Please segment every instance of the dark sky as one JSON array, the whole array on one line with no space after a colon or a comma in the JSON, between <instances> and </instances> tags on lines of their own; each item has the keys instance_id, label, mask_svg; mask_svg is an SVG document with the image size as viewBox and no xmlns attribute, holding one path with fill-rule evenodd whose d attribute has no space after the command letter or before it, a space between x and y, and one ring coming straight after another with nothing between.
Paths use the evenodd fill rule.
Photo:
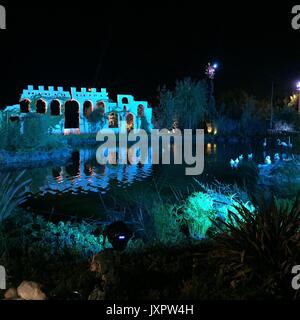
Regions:
<instances>
[{"instance_id":1,"label":"dark sky","mask_svg":"<svg viewBox=\"0 0 300 320\"><path fill-rule=\"evenodd\" d=\"M291 26L291 5L274 3L266 6L261 2L240 1L238 5L227 1L225 6L212 1L183 1L179 4L175 1L139 1L137 5L130 1L91 1L69 4L61 2L44 2L13 5L11 0L5 5L7 12L7 30L0 30L0 65L1 71L0 106L17 103L22 88L28 84L39 85L90 87L106 87L112 99L118 93L132 93L139 99L147 99L154 104L157 93L157 86L165 84L172 86L175 80L190 76L196 79L203 78L205 66L208 61L216 61L220 63L215 86L217 95L228 89L244 89L258 96L268 96L273 78L277 94L292 92L295 81L300 75L300 31L294 31Z\"/></svg>"}]
</instances>

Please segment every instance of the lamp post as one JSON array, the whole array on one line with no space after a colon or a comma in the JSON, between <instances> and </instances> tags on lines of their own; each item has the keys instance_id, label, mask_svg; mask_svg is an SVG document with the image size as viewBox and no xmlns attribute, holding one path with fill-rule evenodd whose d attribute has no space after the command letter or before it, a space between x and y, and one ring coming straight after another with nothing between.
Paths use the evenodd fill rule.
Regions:
<instances>
[{"instance_id":1,"label":"lamp post","mask_svg":"<svg viewBox=\"0 0 300 320\"><path fill-rule=\"evenodd\" d=\"M300 81L298 81L296 85L296 86L298 93L298 112L300 115Z\"/></svg>"}]
</instances>

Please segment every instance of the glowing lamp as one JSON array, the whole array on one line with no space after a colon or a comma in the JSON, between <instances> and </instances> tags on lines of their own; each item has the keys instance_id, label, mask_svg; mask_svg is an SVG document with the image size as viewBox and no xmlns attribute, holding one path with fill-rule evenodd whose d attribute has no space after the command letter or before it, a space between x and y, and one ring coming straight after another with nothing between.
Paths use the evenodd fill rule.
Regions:
<instances>
[{"instance_id":1,"label":"glowing lamp","mask_svg":"<svg viewBox=\"0 0 300 320\"><path fill-rule=\"evenodd\" d=\"M296 85L297 90L300 91L300 81L298 81Z\"/></svg>"},{"instance_id":2,"label":"glowing lamp","mask_svg":"<svg viewBox=\"0 0 300 320\"><path fill-rule=\"evenodd\" d=\"M217 69L218 68L218 64L216 62L213 66L214 69Z\"/></svg>"},{"instance_id":3,"label":"glowing lamp","mask_svg":"<svg viewBox=\"0 0 300 320\"><path fill-rule=\"evenodd\" d=\"M209 134L213 132L213 127L211 123L207 123L207 131Z\"/></svg>"}]
</instances>

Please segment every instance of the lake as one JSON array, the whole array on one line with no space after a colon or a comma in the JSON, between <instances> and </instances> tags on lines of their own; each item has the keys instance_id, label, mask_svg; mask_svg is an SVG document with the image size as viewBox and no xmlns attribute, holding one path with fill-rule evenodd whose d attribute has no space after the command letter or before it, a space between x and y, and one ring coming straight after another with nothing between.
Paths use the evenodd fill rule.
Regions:
<instances>
[{"instance_id":1,"label":"lake","mask_svg":"<svg viewBox=\"0 0 300 320\"><path fill-rule=\"evenodd\" d=\"M232 169L229 164L230 158L235 159L243 153L244 158L243 162L248 163L247 155L253 152L253 162L262 164L267 154L273 159L275 153L279 152L281 156L288 157L293 153L299 153L299 147L294 147L292 151L279 149L273 144L272 148L265 151L260 143L227 144L205 143L205 165L204 172L198 176L185 176L185 165L141 165L115 165L111 164L99 165L96 160L96 147L81 148L73 153L72 158L63 166L48 165L44 167L27 169L26 176L32 178L30 197L24 206L28 211L44 214L52 213L67 217L75 217L105 220L107 209L113 209L117 211L124 211L130 202L137 202L141 197L148 198L154 193L167 197L175 190L190 193L197 184L195 180L204 183L213 183L217 181L228 184L236 184L254 189L256 188L256 180L251 178L251 173ZM280 189L274 191L283 196L286 191L288 197L295 193L294 187L291 191L287 185Z\"/></svg>"}]
</instances>

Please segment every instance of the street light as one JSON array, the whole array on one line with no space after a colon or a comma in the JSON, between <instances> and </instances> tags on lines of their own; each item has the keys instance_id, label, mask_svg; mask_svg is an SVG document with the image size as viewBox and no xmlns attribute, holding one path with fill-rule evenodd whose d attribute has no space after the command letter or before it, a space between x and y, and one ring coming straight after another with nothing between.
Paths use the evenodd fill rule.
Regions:
<instances>
[{"instance_id":1,"label":"street light","mask_svg":"<svg viewBox=\"0 0 300 320\"><path fill-rule=\"evenodd\" d=\"M218 64L216 63L211 64L210 62L209 62L206 67L206 69L205 73L207 76L209 80L210 84L210 94L208 102L208 106L210 117L210 119L208 123L207 124L207 132L211 134L213 132L213 128L212 119L213 119L215 114L216 114L215 104L214 93L214 78L217 67L218 69Z\"/></svg>"},{"instance_id":2,"label":"street light","mask_svg":"<svg viewBox=\"0 0 300 320\"><path fill-rule=\"evenodd\" d=\"M296 86L298 93L298 113L300 113L300 81L298 81L296 85Z\"/></svg>"},{"instance_id":3,"label":"street light","mask_svg":"<svg viewBox=\"0 0 300 320\"><path fill-rule=\"evenodd\" d=\"M218 64L216 63L215 62L212 66L211 64L210 61L207 65L206 70L206 75L207 75L209 79L213 80L215 75L216 69L218 68Z\"/></svg>"}]
</instances>

